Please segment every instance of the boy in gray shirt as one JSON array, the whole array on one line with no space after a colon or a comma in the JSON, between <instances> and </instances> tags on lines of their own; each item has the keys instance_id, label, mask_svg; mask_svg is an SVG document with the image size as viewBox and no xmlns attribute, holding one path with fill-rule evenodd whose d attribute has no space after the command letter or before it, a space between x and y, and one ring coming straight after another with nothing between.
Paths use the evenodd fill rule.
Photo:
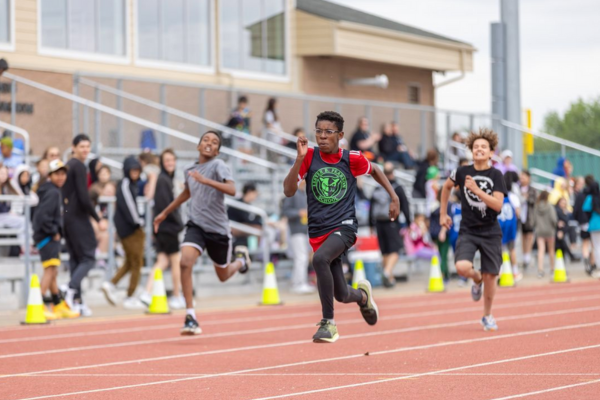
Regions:
<instances>
[{"instance_id":1,"label":"boy in gray shirt","mask_svg":"<svg viewBox=\"0 0 600 400\"><path fill-rule=\"evenodd\" d=\"M201 333L193 305L193 293L192 270L198 258L206 250L212 261L219 280L224 282L237 272L247 273L250 263L248 249L244 246L235 246L235 261L231 262L232 242L227 214L224 202L225 194L235 196L235 187L231 172L225 163L217 158L222 143L220 135L213 131L208 131L202 135L197 148L199 152L199 162L186 170L185 190L161 213L154 220L154 232L169 214L180 207L184 202L191 198L189 218L184 239L182 244L181 273L182 287L187 310L184 326L180 331L182 335L196 335Z\"/></svg>"}]
</instances>

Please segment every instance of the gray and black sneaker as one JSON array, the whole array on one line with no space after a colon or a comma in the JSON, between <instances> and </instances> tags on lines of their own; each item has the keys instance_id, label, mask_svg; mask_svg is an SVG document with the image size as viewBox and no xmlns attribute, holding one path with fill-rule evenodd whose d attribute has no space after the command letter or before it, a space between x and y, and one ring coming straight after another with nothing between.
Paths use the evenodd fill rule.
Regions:
<instances>
[{"instance_id":1,"label":"gray and black sneaker","mask_svg":"<svg viewBox=\"0 0 600 400\"><path fill-rule=\"evenodd\" d=\"M382 275L382 282L384 287L387 288L393 288L395 285L395 279L392 275L392 277L388 277L384 272Z\"/></svg>"},{"instance_id":2,"label":"gray and black sneaker","mask_svg":"<svg viewBox=\"0 0 600 400\"><path fill-rule=\"evenodd\" d=\"M245 265L238 271L242 274L244 274L248 271L251 264L251 261L248 248L247 247L242 245L239 245L235 247L235 258L237 259L241 258L245 260Z\"/></svg>"},{"instance_id":3,"label":"gray and black sneaker","mask_svg":"<svg viewBox=\"0 0 600 400\"><path fill-rule=\"evenodd\" d=\"M362 305L359 303L360 310L362 315L366 322L370 325L375 325L378 320L378 308L373 298L372 293L372 288L370 282L366 280L362 280L357 283L357 288L365 292L367 299L366 304Z\"/></svg>"},{"instance_id":4,"label":"gray and black sneaker","mask_svg":"<svg viewBox=\"0 0 600 400\"><path fill-rule=\"evenodd\" d=\"M471 293L473 301L478 301L481 299L483 291L483 281L478 284L477 285L474 281L471 289Z\"/></svg>"},{"instance_id":5,"label":"gray and black sneaker","mask_svg":"<svg viewBox=\"0 0 600 400\"><path fill-rule=\"evenodd\" d=\"M334 343L339 339L339 335L337 331L337 326L331 323L327 319L323 319L316 325L319 327L317 331L313 336L313 342L318 343Z\"/></svg>"},{"instance_id":6,"label":"gray and black sneaker","mask_svg":"<svg viewBox=\"0 0 600 400\"><path fill-rule=\"evenodd\" d=\"M181 335L186 336L198 335L202 333L202 331L196 319L190 315L186 315L184 326L181 328L180 333Z\"/></svg>"}]
</instances>

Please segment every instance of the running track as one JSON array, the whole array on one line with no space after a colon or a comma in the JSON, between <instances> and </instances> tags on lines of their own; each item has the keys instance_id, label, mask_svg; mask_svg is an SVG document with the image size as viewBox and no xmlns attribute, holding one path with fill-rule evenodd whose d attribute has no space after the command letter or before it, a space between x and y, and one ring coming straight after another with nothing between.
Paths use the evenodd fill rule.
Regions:
<instances>
[{"instance_id":1,"label":"running track","mask_svg":"<svg viewBox=\"0 0 600 400\"><path fill-rule=\"evenodd\" d=\"M336 344L313 344L310 340L320 316L318 304L263 308L255 307L200 314L203 335L189 338L177 336L183 315L104 320L70 321L42 327L9 327L0 330L0 399L269 399L286 398L309 399L517 399L600 399L600 282L583 283L499 290L494 313L500 328L499 332L487 333L480 328L481 303L474 304L467 293L389 297L379 299L380 321L374 328L365 324L355 306L336 304L336 320L341 338Z\"/></svg>"}]
</instances>

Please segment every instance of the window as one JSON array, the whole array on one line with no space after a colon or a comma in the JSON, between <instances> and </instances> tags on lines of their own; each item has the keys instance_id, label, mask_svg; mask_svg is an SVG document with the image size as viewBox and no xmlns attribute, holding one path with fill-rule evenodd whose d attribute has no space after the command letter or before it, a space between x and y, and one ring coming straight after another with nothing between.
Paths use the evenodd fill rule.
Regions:
<instances>
[{"instance_id":1,"label":"window","mask_svg":"<svg viewBox=\"0 0 600 400\"><path fill-rule=\"evenodd\" d=\"M408 88L408 102L412 104L420 104L420 87L415 85L410 85Z\"/></svg>"},{"instance_id":2,"label":"window","mask_svg":"<svg viewBox=\"0 0 600 400\"><path fill-rule=\"evenodd\" d=\"M125 5L125 0L41 0L41 44L43 48L52 49L66 50L115 56L125 56L126 52Z\"/></svg>"},{"instance_id":3,"label":"window","mask_svg":"<svg viewBox=\"0 0 600 400\"><path fill-rule=\"evenodd\" d=\"M13 50L14 42L14 37L12 7L11 0L0 0L0 49L7 49Z\"/></svg>"},{"instance_id":4,"label":"window","mask_svg":"<svg viewBox=\"0 0 600 400\"><path fill-rule=\"evenodd\" d=\"M223 68L279 75L286 75L286 51L285 0L220 0L221 49Z\"/></svg>"},{"instance_id":5,"label":"window","mask_svg":"<svg viewBox=\"0 0 600 400\"><path fill-rule=\"evenodd\" d=\"M138 50L138 55L140 59L193 65L198 66L209 66L211 62L210 0L138 0L137 4L138 10L137 30Z\"/></svg>"}]
</instances>

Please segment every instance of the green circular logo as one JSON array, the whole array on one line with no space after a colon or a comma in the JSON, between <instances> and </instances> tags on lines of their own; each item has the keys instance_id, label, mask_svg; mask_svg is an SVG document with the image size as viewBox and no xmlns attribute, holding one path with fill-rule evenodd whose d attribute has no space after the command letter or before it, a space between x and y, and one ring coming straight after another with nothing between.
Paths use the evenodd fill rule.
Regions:
<instances>
[{"instance_id":1,"label":"green circular logo","mask_svg":"<svg viewBox=\"0 0 600 400\"><path fill-rule=\"evenodd\" d=\"M324 204L333 204L345 197L347 190L347 181L345 176L339 169L332 167L326 167L318 170L312 177L311 186L315 198L320 202Z\"/></svg>"}]
</instances>

